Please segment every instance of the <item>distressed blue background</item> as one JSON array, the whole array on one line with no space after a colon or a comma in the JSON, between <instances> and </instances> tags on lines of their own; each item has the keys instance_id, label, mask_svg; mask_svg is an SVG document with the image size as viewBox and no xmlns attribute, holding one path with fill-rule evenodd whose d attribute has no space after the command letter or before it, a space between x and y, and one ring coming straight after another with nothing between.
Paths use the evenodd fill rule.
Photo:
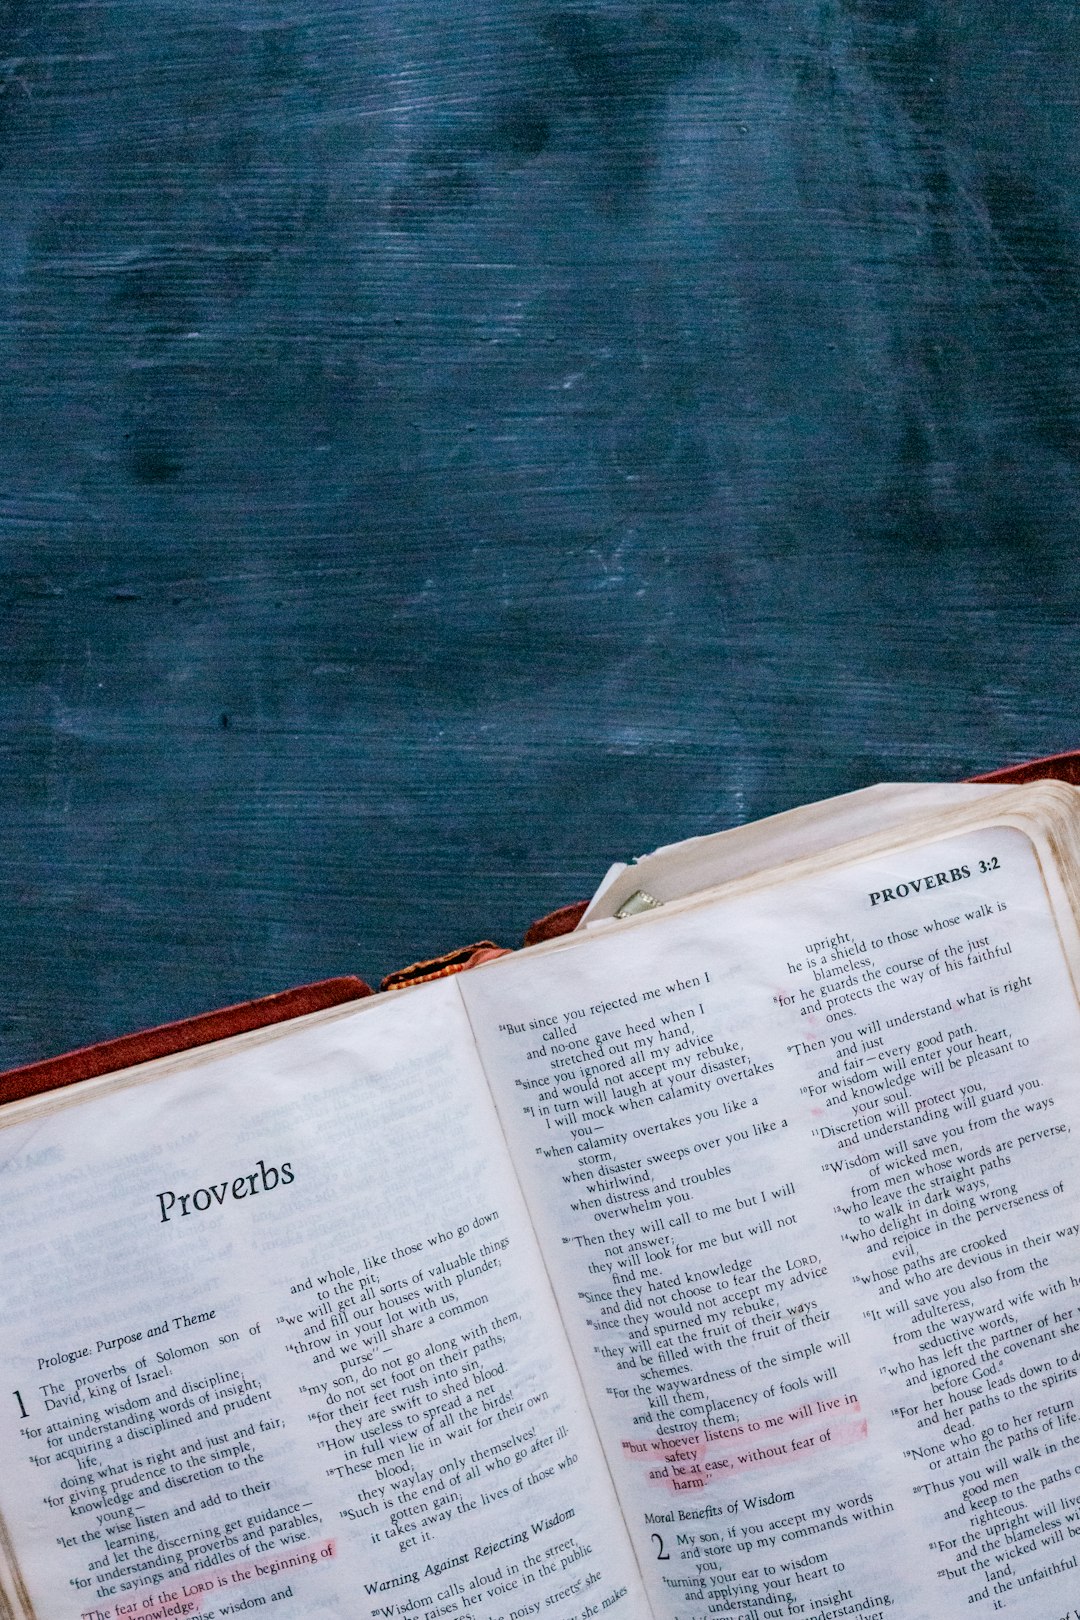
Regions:
<instances>
[{"instance_id":1,"label":"distressed blue background","mask_svg":"<svg viewBox=\"0 0 1080 1620\"><path fill-rule=\"evenodd\" d=\"M1070 0L948 6L916 0L670 0L656 5L477 0L0 0L0 589L3 601L0 1059L14 1060L341 970L369 976L483 934L512 943L536 913L589 892L610 858L883 778L950 777L1076 743L1079 320L1077 10Z\"/></svg>"}]
</instances>

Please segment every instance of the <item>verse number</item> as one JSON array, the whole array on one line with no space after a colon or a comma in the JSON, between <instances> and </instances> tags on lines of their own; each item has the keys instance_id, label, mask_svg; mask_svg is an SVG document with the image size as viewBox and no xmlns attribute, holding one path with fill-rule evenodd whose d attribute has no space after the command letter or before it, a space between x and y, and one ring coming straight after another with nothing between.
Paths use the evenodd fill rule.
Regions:
<instances>
[{"instance_id":1,"label":"verse number","mask_svg":"<svg viewBox=\"0 0 1080 1620\"><path fill-rule=\"evenodd\" d=\"M20 1392L16 1389L13 1393L18 1403L21 1418L25 1419L29 1416L26 1409Z\"/></svg>"},{"instance_id":2,"label":"verse number","mask_svg":"<svg viewBox=\"0 0 1080 1620\"><path fill-rule=\"evenodd\" d=\"M651 1536L652 1540L657 1543L658 1549L656 1556L657 1561L670 1560L670 1554L665 1551L662 1536L654 1532Z\"/></svg>"},{"instance_id":3,"label":"verse number","mask_svg":"<svg viewBox=\"0 0 1080 1620\"><path fill-rule=\"evenodd\" d=\"M984 874L1001 869L998 856L994 856L987 860L980 860L979 865L980 873Z\"/></svg>"}]
</instances>

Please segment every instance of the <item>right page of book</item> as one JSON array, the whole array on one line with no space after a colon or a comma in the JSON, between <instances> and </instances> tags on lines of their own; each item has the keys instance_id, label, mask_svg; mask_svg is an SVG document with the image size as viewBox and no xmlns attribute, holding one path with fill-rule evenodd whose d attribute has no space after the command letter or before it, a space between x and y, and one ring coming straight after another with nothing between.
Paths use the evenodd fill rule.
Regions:
<instances>
[{"instance_id":1,"label":"right page of book","mask_svg":"<svg viewBox=\"0 0 1080 1620\"><path fill-rule=\"evenodd\" d=\"M861 864L615 926L604 934L479 971L461 986L658 1617L685 1620L888 1615L915 1620L994 1614L1063 1620L1080 1591L1080 1183L1076 1159L1080 1020L1063 937L1036 849L1022 831L998 826Z\"/></svg>"}]
</instances>

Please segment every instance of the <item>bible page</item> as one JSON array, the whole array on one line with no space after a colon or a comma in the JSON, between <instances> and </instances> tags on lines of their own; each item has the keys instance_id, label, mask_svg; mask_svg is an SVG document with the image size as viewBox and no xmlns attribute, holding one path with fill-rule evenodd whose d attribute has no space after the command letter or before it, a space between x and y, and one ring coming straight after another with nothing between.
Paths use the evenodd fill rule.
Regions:
<instances>
[{"instance_id":1,"label":"bible page","mask_svg":"<svg viewBox=\"0 0 1080 1620\"><path fill-rule=\"evenodd\" d=\"M1080 1018L1068 960L1074 948L1071 918L1058 922L1036 846L1016 827L989 827L829 872L655 914L478 970L461 986L657 1614L675 1620L830 1620L883 1613L900 1620L953 1620L978 1614L1062 1620L1080 1588L1080 1177L1076 1163Z\"/></svg>"},{"instance_id":2,"label":"bible page","mask_svg":"<svg viewBox=\"0 0 1080 1620\"><path fill-rule=\"evenodd\" d=\"M155 1065L148 1080L125 1077L11 1107L0 1130L0 1349L6 1376L0 1401L0 1510L7 1535L7 1606L19 1620L214 1620L263 1612L279 1620L349 1616L576 1620L599 1612L639 1620L647 1611L638 1573L454 983L444 982Z\"/></svg>"}]
</instances>

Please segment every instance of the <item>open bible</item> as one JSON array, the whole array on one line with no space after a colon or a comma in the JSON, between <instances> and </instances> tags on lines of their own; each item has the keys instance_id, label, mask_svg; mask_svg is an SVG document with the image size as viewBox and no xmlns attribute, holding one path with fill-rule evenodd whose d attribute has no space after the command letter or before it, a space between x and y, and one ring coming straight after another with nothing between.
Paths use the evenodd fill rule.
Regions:
<instances>
[{"instance_id":1,"label":"open bible","mask_svg":"<svg viewBox=\"0 0 1080 1620\"><path fill-rule=\"evenodd\" d=\"M449 979L339 1007L9 1105L0 1115L0 1609L7 1620L163 1620L233 1616L611 1620L889 1616L921 1620L999 1613L1039 1620L1070 1615L1080 1588L1080 1182L1076 1159L1080 873L1080 793L1058 782L1038 785L878 788L665 850L609 875L576 933Z\"/></svg>"}]
</instances>

